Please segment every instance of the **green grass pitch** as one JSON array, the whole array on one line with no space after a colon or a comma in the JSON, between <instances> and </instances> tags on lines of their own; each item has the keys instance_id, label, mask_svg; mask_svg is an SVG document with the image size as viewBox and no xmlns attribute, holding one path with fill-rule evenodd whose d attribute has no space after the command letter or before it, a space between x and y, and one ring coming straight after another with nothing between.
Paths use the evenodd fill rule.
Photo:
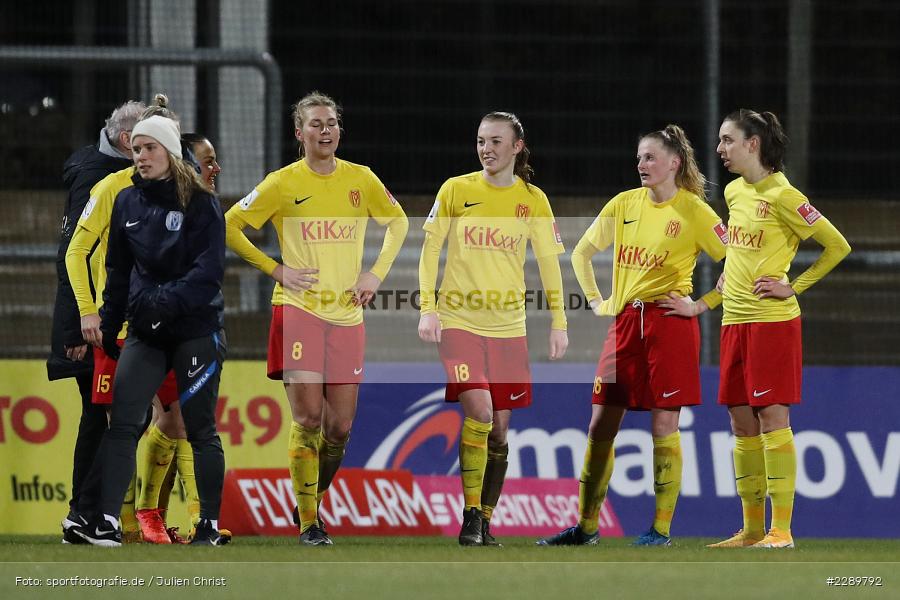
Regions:
<instances>
[{"instance_id":1,"label":"green grass pitch","mask_svg":"<svg viewBox=\"0 0 900 600\"><path fill-rule=\"evenodd\" d=\"M241 537L222 548L163 547L140 544L114 549L62 545L58 536L0 536L0 598L276 598L280 599L411 598L460 600L479 599L660 598L779 598L790 599L840 597L900 598L900 540L799 539L796 550L713 550L703 547L714 539L678 538L672 548L629 548L627 539L605 539L596 547L536 547L532 538L503 538L504 548L460 548L451 537L336 537L334 547L305 548L298 546L295 537ZM116 585L85 582L50 585L52 578L118 578ZM16 577L37 579L42 585L27 585Z\"/></svg>"}]
</instances>

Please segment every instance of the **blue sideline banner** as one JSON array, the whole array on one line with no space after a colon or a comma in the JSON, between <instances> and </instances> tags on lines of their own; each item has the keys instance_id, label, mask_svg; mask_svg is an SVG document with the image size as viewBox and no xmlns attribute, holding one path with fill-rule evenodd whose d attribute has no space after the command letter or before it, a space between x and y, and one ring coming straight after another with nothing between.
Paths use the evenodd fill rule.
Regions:
<instances>
[{"instance_id":1,"label":"blue sideline banner","mask_svg":"<svg viewBox=\"0 0 900 600\"><path fill-rule=\"evenodd\" d=\"M900 367L809 367L804 370L803 403L790 411L798 456L797 492L793 530L797 537L900 537L900 521L896 517L898 476L900 472ZM364 384L360 396L359 411L344 465L377 469L404 468L418 475L458 474L457 446L462 416L456 405L443 403L443 384ZM681 425L684 466L682 491L672 528L673 536L728 536L742 525L740 503L735 490L731 450L733 446L727 410L717 404L718 368L704 368L702 374L704 404L682 410ZM510 451L508 477L577 478L586 444L593 365L566 366L573 371L567 380L585 383L536 384L533 406L513 412L509 436ZM628 413L617 440L615 469L609 494L626 535L636 535L650 526L654 510L651 436L648 413ZM390 371L411 366L368 365L367 380L396 381ZM415 369L434 369L434 381L444 380L439 365L416 365ZM534 370L560 368L553 365L535 365Z\"/></svg>"}]
</instances>

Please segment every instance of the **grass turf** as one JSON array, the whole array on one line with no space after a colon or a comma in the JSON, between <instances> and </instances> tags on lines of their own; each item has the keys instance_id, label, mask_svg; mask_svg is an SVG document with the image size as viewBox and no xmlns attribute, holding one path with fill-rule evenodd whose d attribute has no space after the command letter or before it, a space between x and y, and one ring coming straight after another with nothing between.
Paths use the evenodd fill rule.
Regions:
<instances>
[{"instance_id":1,"label":"grass turf","mask_svg":"<svg viewBox=\"0 0 900 600\"><path fill-rule=\"evenodd\" d=\"M239 537L230 546L211 548L129 545L116 549L62 545L58 536L0 536L0 598L74 597L101 598L140 597L241 598L307 596L310 589L328 590L329 598L431 598L459 600L474 598L541 598L551 600L586 597L625 598L654 595L664 598L762 598L772 596L824 597L831 594L900 597L900 540L800 539L795 550L714 550L703 547L712 539L678 538L672 548L629 548L627 539L604 539L595 547L536 547L532 538L503 538L504 548L460 548L451 537L337 537L335 547L298 547L295 537ZM117 575L128 580L129 586L93 587L68 583L50 590L51 578L80 577L103 578ZM879 585L828 585L828 577L881 577ZM26 586L15 577L35 577L43 583L39 586Z\"/></svg>"}]
</instances>

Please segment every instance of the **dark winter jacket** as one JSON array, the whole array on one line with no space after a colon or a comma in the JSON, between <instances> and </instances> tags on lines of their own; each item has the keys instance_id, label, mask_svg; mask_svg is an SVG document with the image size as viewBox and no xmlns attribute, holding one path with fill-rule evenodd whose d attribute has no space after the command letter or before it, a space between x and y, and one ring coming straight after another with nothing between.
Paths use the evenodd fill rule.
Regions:
<instances>
[{"instance_id":1,"label":"dark winter jacket","mask_svg":"<svg viewBox=\"0 0 900 600\"><path fill-rule=\"evenodd\" d=\"M79 149L69 157L64 166L64 180L68 193L63 217L56 263L58 280L51 336L51 353L47 361L48 379L53 380L71 377L81 374L90 374L93 369L92 352L88 352L84 361L71 361L65 357L65 348L85 344L81 332L80 314L65 267L65 255L80 216L89 199L90 191L96 183L109 174L130 166L133 162L119 153L108 141L104 130L100 130L100 142Z\"/></svg>"},{"instance_id":2,"label":"dark winter jacket","mask_svg":"<svg viewBox=\"0 0 900 600\"><path fill-rule=\"evenodd\" d=\"M224 299L221 291L225 261L225 236L224 217L218 200L214 195L196 191L184 212L178 204L173 180L145 180L136 173L132 179L135 185L120 192L116 199L111 217L106 265L107 279L100 316L104 337L117 334L126 318L129 323L129 333L152 345L167 349L174 343L207 335L223 327Z\"/></svg>"}]
</instances>

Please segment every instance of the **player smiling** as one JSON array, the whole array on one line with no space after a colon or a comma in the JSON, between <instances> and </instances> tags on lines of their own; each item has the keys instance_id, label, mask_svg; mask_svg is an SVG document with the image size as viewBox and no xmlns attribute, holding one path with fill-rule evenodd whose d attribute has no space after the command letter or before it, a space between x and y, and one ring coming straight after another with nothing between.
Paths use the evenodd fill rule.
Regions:
<instances>
[{"instance_id":1,"label":"player smiling","mask_svg":"<svg viewBox=\"0 0 900 600\"><path fill-rule=\"evenodd\" d=\"M564 251L546 194L530 183L532 172L522 124L512 113L494 112L483 117L478 128L476 150L483 171L451 178L443 184L424 227L426 234L419 265L419 282L422 300L418 334L423 341L436 342L448 379L446 398L449 402L459 401L465 414L459 450L465 505L459 540L460 545L498 545L489 530L490 517L499 499L507 467L508 445L506 440L512 409L530 406L532 393L525 325L525 294L524 267L526 244L530 239L552 315L548 354L552 361L564 357L568 344L558 254ZM434 301L440 255L445 239L450 240L438 306Z\"/></svg>"},{"instance_id":2,"label":"player smiling","mask_svg":"<svg viewBox=\"0 0 900 600\"><path fill-rule=\"evenodd\" d=\"M268 377L283 380L293 416L288 449L290 471L299 510L300 544L316 546L333 544L318 518L318 505L341 464L356 412L359 384L363 379L365 339L362 307L373 298L398 253L409 227L404 211L371 169L336 158L341 135L340 110L332 98L315 91L298 101L294 111L295 136L301 145L301 159L271 174L226 214L227 244L234 252L277 281L272 297L273 313L269 336ZM283 265L264 254L241 233L247 224L257 229L270 220L277 231ZM387 229L380 254L369 270L362 271L365 230L370 217Z\"/></svg>"}]
</instances>

